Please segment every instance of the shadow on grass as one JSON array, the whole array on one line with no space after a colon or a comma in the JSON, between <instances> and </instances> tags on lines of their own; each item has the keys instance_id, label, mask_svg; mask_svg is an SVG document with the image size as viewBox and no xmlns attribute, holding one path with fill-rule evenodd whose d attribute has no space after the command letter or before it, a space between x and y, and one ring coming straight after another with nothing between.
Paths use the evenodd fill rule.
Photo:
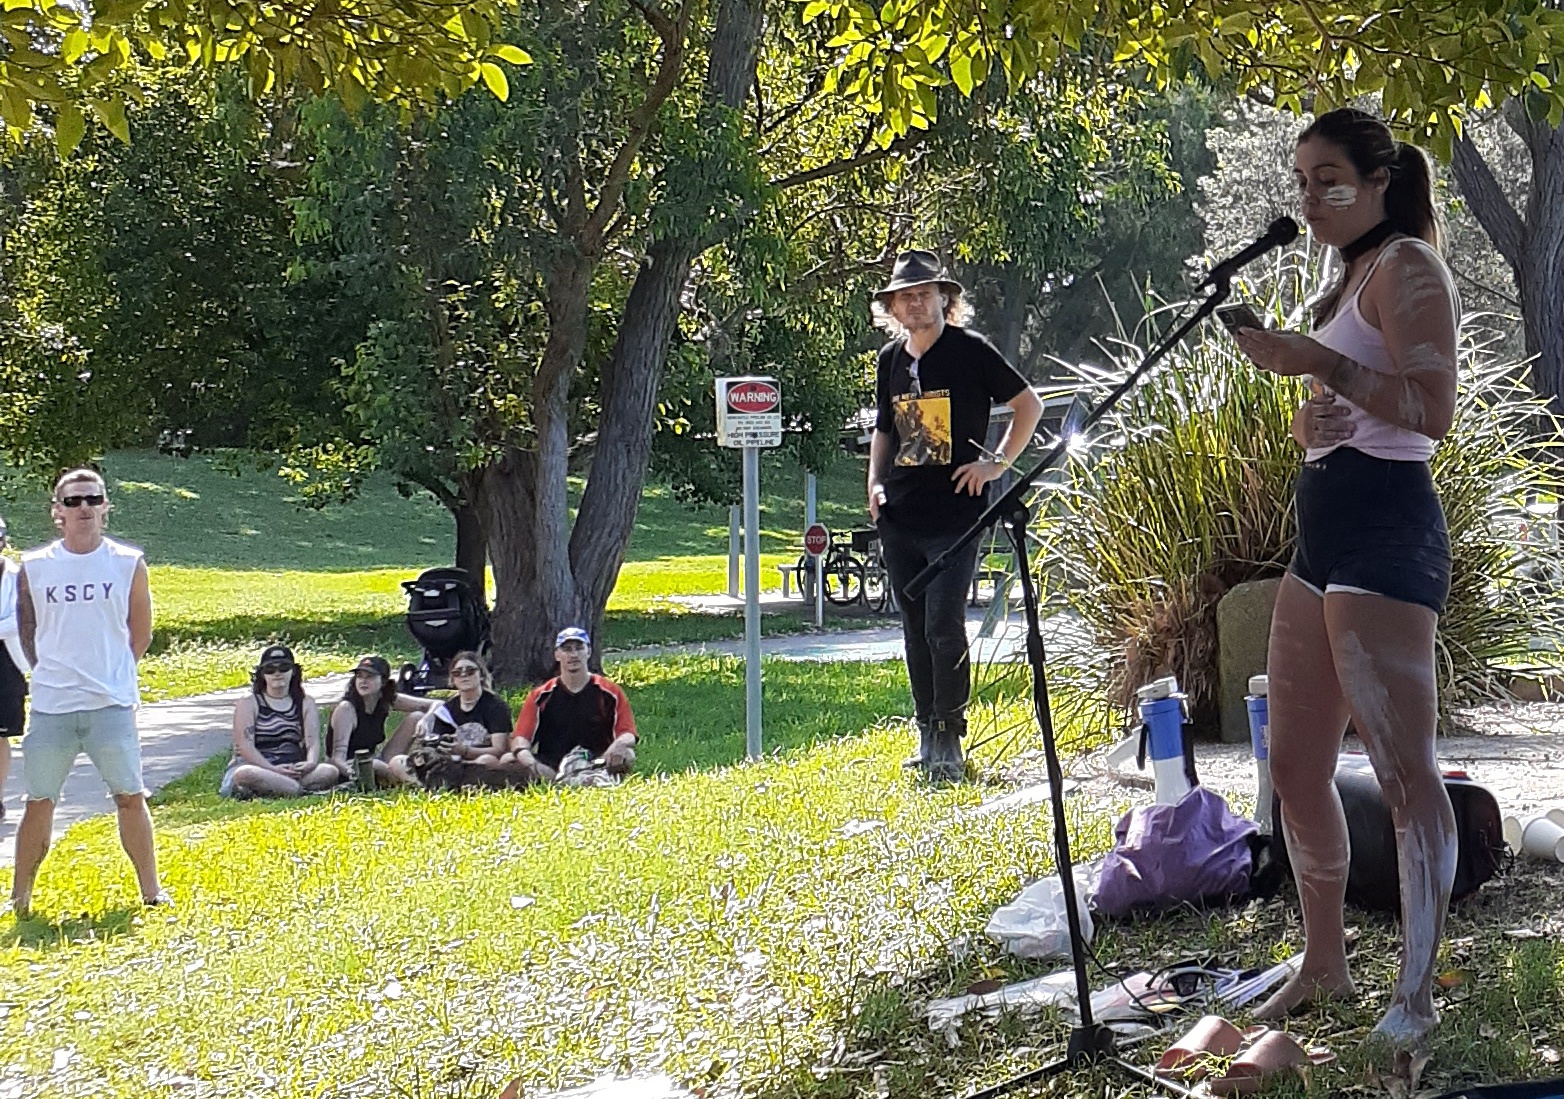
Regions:
<instances>
[{"instance_id":1,"label":"shadow on grass","mask_svg":"<svg viewBox=\"0 0 1564 1099\"><path fill-rule=\"evenodd\" d=\"M838 1038L827 1050L780 1058L775 1073L748 1091L764 1099L865 1099L887 1095L960 1095L1004 1081L1062 1058L1073 1024L1057 1011L963 1020L956 1047L927 1026L928 1002L969 992L982 979L1016 982L1066 967L1060 958L1036 963L1003 955L995 945L981 941L933 960L915 975L876 973L857 980L833 1028ZM1564 942L1546 929L1557 927L1564 866L1530 861L1451 910L1436 994L1441 1017L1419 1085L1399 1093L1429 1095L1477 1086L1558 1078L1556 1020L1564 1016ZM1272 901L1177 911L1131 921L1101 921L1093 949L1107 968L1092 971L1092 989L1106 988L1114 974L1155 968L1174 958L1210 955L1238 968L1269 963L1301 944L1296 895L1290 888ZM1398 1094L1385 1048L1364 1040L1391 1000L1401 939L1398 921L1348 908L1348 922L1361 930L1353 965L1360 992L1358 1002L1329 1004L1290 1018L1284 1028L1305 1045L1324 1045L1339 1059L1304 1076L1281 1075L1267 1091L1280 1096L1336 1096L1349 1093ZM1037 1082L1013 1091L1019 1097L1041 1094L1078 1098L1122 1093L1129 1082L1120 1070L1088 1065L1067 1069L1051 1083ZM1121 1046L1120 1056L1148 1069L1174 1039L1189 1029L1205 1008L1193 1005L1166 1020L1165 1030L1142 1044ZM1221 1012L1240 1024L1251 1021L1247 1010Z\"/></svg>"},{"instance_id":2,"label":"shadow on grass","mask_svg":"<svg viewBox=\"0 0 1564 1099\"><path fill-rule=\"evenodd\" d=\"M19 921L0 937L0 946L19 946L46 951L80 944L84 942L103 942L121 938L134 932L137 920L143 913L144 909L120 907L94 915L85 914L51 921L47 916L35 914L29 919Z\"/></svg>"},{"instance_id":3,"label":"shadow on grass","mask_svg":"<svg viewBox=\"0 0 1564 1099\"><path fill-rule=\"evenodd\" d=\"M649 775L713 769L742 762L746 756L744 662L733 657L687 654L653 660L630 660L614 667L613 674L628 693L642 739L638 749L637 771ZM814 745L861 733L884 722L909 716L911 705L901 663L810 663L768 660L764 663L763 748L767 755L807 750ZM224 752L161 789L152 800L159 826L172 827L305 809L342 797L423 797L419 791L383 791L370 795L337 793L300 798L239 801L218 796L217 789L229 755ZM505 692L513 715L518 711L526 691Z\"/></svg>"},{"instance_id":4,"label":"shadow on grass","mask_svg":"<svg viewBox=\"0 0 1564 1099\"><path fill-rule=\"evenodd\" d=\"M687 653L673 658L627 661L612 670L627 691L644 741L638 748L638 769L648 773L677 773L732 765L745 759L745 676L742 658ZM763 662L762 747L767 755L803 750L823 742L857 734L886 721L910 716L911 708L903 665L893 662L822 663L768 660Z\"/></svg>"},{"instance_id":5,"label":"shadow on grass","mask_svg":"<svg viewBox=\"0 0 1564 1099\"><path fill-rule=\"evenodd\" d=\"M408 796L423 796L421 791L386 789L364 794L353 790L337 790L295 798L261 798L242 800L220 796L217 790L230 757L226 751L211 758L188 774L164 786L148 801L155 812L155 823L160 827L180 827L255 816L295 812L324 806L345 800L380 800Z\"/></svg>"},{"instance_id":6,"label":"shadow on grass","mask_svg":"<svg viewBox=\"0 0 1564 1099\"><path fill-rule=\"evenodd\" d=\"M209 644L213 642L237 642L331 638L354 642L367 651L400 651L416 647L402 617L323 611L318 615L242 614L185 623L159 624L150 653L156 655L180 644Z\"/></svg>"}]
</instances>

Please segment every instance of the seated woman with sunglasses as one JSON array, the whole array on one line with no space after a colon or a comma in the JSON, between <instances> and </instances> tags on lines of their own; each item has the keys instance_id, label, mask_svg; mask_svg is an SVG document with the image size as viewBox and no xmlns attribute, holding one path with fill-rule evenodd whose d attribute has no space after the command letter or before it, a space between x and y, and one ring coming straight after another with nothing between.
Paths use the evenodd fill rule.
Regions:
<instances>
[{"instance_id":1,"label":"seated woman with sunglasses","mask_svg":"<svg viewBox=\"0 0 1564 1099\"><path fill-rule=\"evenodd\" d=\"M340 777L336 768L322 759L319 716L316 704L303 690L301 669L288 646L274 645L264 651L254 673L251 693L236 702L233 723L233 756L220 786L219 794L238 798L259 797L295 797L336 786Z\"/></svg>"},{"instance_id":2,"label":"seated woman with sunglasses","mask_svg":"<svg viewBox=\"0 0 1564 1099\"><path fill-rule=\"evenodd\" d=\"M438 740L441 753L454 762L496 768L506 749L514 720L507 702L492 691L492 681L486 664L475 651L461 651L451 659L448 679L457 692L455 697L439 702L418 721L420 740ZM406 754L391 758L389 766L398 781L416 783L420 780Z\"/></svg>"},{"instance_id":3,"label":"seated woman with sunglasses","mask_svg":"<svg viewBox=\"0 0 1564 1099\"><path fill-rule=\"evenodd\" d=\"M388 740L386 730L387 719L392 712L423 714L437 704L436 700L401 694L397 691L388 661L377 655L367 655L360 658L352 679L331 715L329 729L331 760L343 778L353 778L352 758L361 751L371 753L377 785L399 784L405 780L392 771L387 761L407 752L413 740L416 723L404 720Z\"/></svg>"}]
</instances>

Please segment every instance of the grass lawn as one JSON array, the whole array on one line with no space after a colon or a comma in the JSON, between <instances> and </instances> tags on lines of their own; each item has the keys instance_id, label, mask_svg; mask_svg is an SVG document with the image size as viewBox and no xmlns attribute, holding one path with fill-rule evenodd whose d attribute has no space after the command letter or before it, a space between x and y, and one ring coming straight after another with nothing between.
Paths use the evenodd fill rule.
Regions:
<instances>
[{"instance_id":1,"label":"grass lawn","mask_svg":"<svg viewBox=\"0 0 1564 1099\"><path fill-rule=\"evenodd\" d=\"M372 478L358 499L317 512L305 509L277 475L207 454L184 460L148 452L116 452L105 460L115 506L110 532L148 549L157 624L152 652L141 668L144 696L153 700L237 685L246 680L258 649L271 640L289 641L314 674L346 669L360 652L380 651L397 664L418 652L401 619L407 604L398 584L426 567L448 563L454 550L450 516L427 493L404 499L386 478ZM607 649L742 636L740 616L695 613L669 596L724 593L727 586L727 508L685 505L662 486L648 486L599 645ZM764 469L762 589L778 589L777 564L795 561L802 524L803 474L772 462ZM840 527L861 518L861 471L846 461L821 481L821 516ZM14 547L33 545L50 537L46 494L9 504L5 509ZM797 612L764 615L766 633L800 632L813 622L801 606ZM839 619L832 624L862 625L858 619Z\"/></svg>"},{"instance_id":2,"label":"grass lawn","mask_svg":"<svg viewBox=\"0 0 1564 1099\"><path fill-rule=\"evenodd\" d=\"M517 1075L530 1095L609 1073L664 1071L712 1096L819 1099L956 1095L1048 1059L1068 1030L1058 1017L969 1024L955 1049L925 1026L926 1003L986 979L1031 977L1055 966L1006 957L980 933L993 909L1051 866L1049 819L1043 809L979 817L963 811L996 791L979 783L930 790L898 766L910 738L893 720L906 706L899 670L889 665L766 666L769 759L742 764L742 679L738 661L692 657L617 665L648 725L643 776L610 791L543 790L475 796L401 794L219 805L205 775L172 786L158 798L160 856L176 909L142 913L107 817L74 827L44 867L34 920L0 930L0 1096L327 1096L490 1097ZM1452 918L1442 1029L1422 1086L1548 1074L1564 1003L1559 901L1564 869L1521 865ZM1242 965L1272 961L1300 944L1291 903L1280 900L1108 926L1095 941L1101 963L1115 972L1211 954ZM1296 1018L1287 1029L1335 1048L1342 1060L1275 1093L1327 1095L1368 1087L1368 1064L1357 1043L1387 1001L1398 935L1391 922L1364 918L1355 964L1364 1002ZM1112 814L1073 812L1073 841L1083 858L1108 846ZM1124 1094L1118 1080L1085 1071L1059 1079L1048 1094L1080 1097Z\"/></svg>"}]
</instances>

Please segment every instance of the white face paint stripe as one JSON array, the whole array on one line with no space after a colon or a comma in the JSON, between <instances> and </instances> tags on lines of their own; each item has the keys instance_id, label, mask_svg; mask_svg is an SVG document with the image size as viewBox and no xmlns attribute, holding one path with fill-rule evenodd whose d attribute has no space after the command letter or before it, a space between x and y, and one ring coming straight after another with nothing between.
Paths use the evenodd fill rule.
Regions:
<instances>
[{"instance_id":1,"label":"white face paint stripe","mask_svg":"<svg viewBox=\"0 0 1564 1099\"><path fill-rule=\"evenodd\" d=\"M1358 191L1355 187L1348 185L1336 185L1327 189L1322 197L1322 201L1331 207L1340 209L1354 206L1357 200Z\"/></svg>"}]
</instances>

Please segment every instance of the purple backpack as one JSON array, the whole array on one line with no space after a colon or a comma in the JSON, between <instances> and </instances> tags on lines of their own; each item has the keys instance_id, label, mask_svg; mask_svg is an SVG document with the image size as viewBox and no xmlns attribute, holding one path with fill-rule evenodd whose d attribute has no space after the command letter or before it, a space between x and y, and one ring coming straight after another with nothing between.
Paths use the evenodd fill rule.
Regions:
<instances>
[{"instance_id":1,"label":"purple backpack","mask_svg":"<svg viewBox=\"0 0 1564 1099\"><path fill-rule=\"evenodd\" d=\"M1116 843L1104 860L1092 908L1106 916L1121 916L1139 908L1164 909L1208 899L1223 900L1248 894L1253 861L1250 839L1258 832L1257 824L1232 814L1222 796L1196 785L1176 805L1159 804L1135 808L1122 818L1115 829Z\"/></svg>"}]
</instances>

